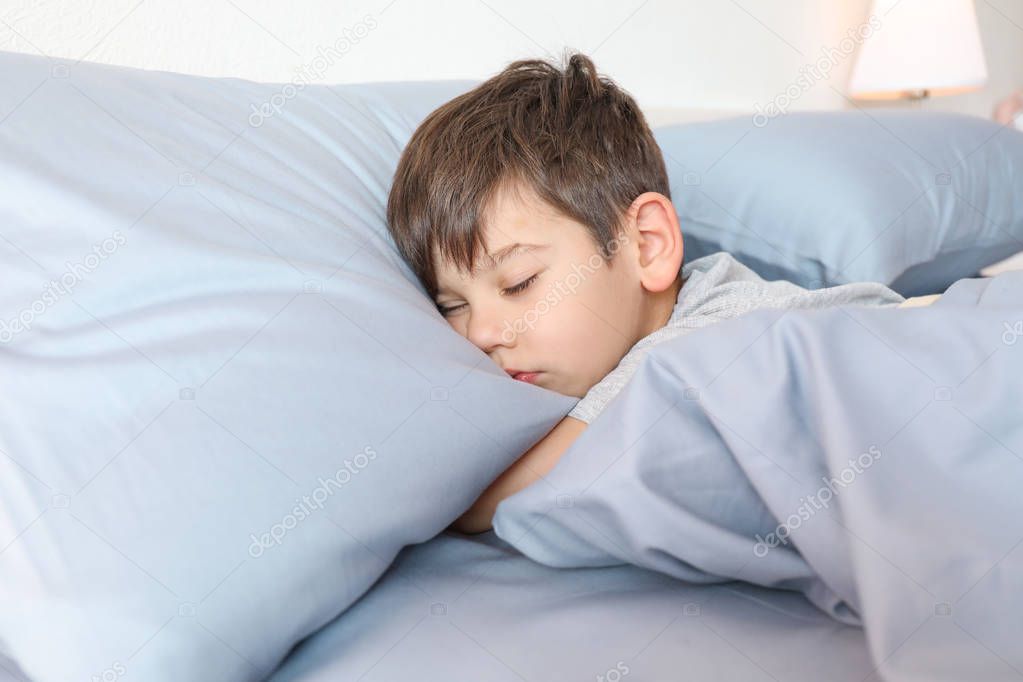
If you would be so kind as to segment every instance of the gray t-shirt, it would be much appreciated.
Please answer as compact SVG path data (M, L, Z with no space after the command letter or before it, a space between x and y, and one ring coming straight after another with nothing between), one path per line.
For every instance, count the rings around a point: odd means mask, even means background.
M607 404L631 378L643 357L651 346L723 320L733 318L757 309L813 309L848 304L875 306L897 305L905 301L903 297L880 283L864 282L852 283L814 290L808 290L785 280L766 281L726 252L721 251L695 260L683 266L684 282L669 320L666 325L638 341L608 375L590 389L568 415L588 423L597 417Z

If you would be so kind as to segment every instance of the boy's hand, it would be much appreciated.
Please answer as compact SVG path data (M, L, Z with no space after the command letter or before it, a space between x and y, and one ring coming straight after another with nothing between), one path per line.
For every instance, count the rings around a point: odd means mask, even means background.
M585 430L587 423L571 417L565 417L542 439L531 448L489 486L474 503L471 508L452 524L451 528L463 533L475 534L490 530L494 513L499 502L529 485L548 473L580 434Z
M906 307L911 307L926 306L931 304L940 297L940 294L936 294L932 295L915 297L910 297L897 306L901 308Z

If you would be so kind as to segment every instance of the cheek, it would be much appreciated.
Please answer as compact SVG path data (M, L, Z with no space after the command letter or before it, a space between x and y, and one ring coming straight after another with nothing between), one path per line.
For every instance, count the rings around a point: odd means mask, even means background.
M608 353L608 342L618 335L599 318L604 314L590 301L586 301L577 296L563 299L536 323L533 343L556 356L567 366L581 368L604 365L603 356Z
M607 304L601 301L605 296L604 283L594 275L580 282L563 276L560 281L561 287L550 287L528 307L536 317L534 326L539 335L558 338L564 343L574 345L589 338L599 320L598 315L602 315L601 309Z
M623 294L622 287L608 277L593 280L591 288L580 291L573 307L573 324L579 344L591 365L605 373L614 367L631 346L630 340L636 302Z

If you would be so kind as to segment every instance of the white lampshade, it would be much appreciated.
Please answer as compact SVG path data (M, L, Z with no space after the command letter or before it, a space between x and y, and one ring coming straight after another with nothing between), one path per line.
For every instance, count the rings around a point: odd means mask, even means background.
M986 82L987 72L973 0L874 0L872 11L881 24L863 43L850 82L850 95L863 99L892 99L923 91L930 95L956 94L979 88Z

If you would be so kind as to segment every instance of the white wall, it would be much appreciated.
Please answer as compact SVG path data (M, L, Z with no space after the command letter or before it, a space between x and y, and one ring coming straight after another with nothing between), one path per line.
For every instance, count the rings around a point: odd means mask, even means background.
M289 81L299 70L324 82L488 77L512 59L559 54L567 46L589 53L600 68L633 93L645 109L688 107L750 111L773 100L800 76L800 68L818 59L823 48L835 46L868 16L870 0L630 0L621 2L514 0L362 0L357 2L245 0L0 0L0 50L42 53L54 56L208 75L227 75L259 80ZM994 101L1023 84L1023 0L978 0L978 12L990 73L989 87L980 92L925 102L926 107L988 115ZM853 61L850 57L838 61L828 80L819 81L792 103L790 109L847 108L842 92ZM342 39L340 52L329 52Z

